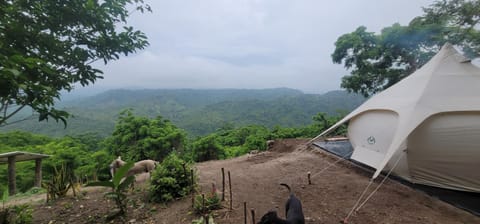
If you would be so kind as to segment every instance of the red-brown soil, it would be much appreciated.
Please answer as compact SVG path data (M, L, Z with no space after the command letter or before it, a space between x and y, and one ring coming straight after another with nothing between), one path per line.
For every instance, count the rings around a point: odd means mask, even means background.
M296 139L276 140L272 148L268 151L227 160L200 163L196 165L201 192L210 192L212 183L216 184L218 190L222 189L221 167L225 169L225 174L230 170L232 186L233 210L229 210L229 194L226 194L227 201L223 202L224 208L215 212L215 223L225 224L230 223L235 224L244 223L244 202L247 202L248 223L251 223L250 209L255 209L256 222L266 212L277 207L279 215L284 216L284 204L288 196L287 190L278 184L283 182L290 185L297 196L302 200L306 223L338 223L345 219L369 182L371 173L347 161L337 162L338 158L315 148L305 145L307 140ZM351 223L365 224L376 223L396 223L449 224L480 223L480 218L392 180L387 180L359 211L352 214L347 221ZM38 202L34 207L34 223L104 223L105 217L115 206L102 196L108 189L101 188L83 188L84 196L76 198L68 197L47 204ZM191 211L191 198L189 197L165 205L147 203L146 192L138 188L128 196L131 200L126 218L116 219L110 223L131 223L186 224L197 218ZM370 186L371 191L380 183L381 177ZM311 172L312 185L308 185L307 172ZM228 177L226 182L228 187Z

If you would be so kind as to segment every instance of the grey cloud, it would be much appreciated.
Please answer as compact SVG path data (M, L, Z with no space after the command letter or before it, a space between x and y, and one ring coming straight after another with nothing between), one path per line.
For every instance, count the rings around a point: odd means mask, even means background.
M334 42L341 35L352 31L360 25L365 25L371 31L379 32L384 27L397 22L405 24L415 17L422 14L421 7L428 6L433 0L410 1L394 0L368 0L358 1L352 0L326 1L304 0L295 1L285 0L195 0L161 1L149 1L154 13L143 14L137 13L132 16L131 24L146 33L151 44L149 48L139 53L101 67L105 74L105 79L98 82L95 86L108 87L182 88L257 88L288 87L310 92L324 92L340 88L341 77L348 73L340 66L332 63L330 55L334 49Z

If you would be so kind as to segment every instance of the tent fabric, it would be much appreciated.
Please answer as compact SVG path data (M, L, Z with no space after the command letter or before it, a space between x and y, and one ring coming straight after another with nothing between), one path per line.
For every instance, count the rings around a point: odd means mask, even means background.
M480 186L480 174L477 169L480 167L480 157L475 155L479 153L480 121L480 113L473 113L460 112L456 113L437 114L429 118L420 125L410 136L408 143L409 152L408 161L412 168L410 171L411 175L415 178L415 182L439 187L455 189L457 185L463 186L464 190L475 191L475 186Z
M441 49L431 60L418 70L394 85L372 97L337 123L318 136L324 136L339 126L349 121L348 135L354 149L352 159L359 161L376 169L373 179L377 177L382 170L388 170L394 167L393 173L412 182L459 190L480 192L480 174L475 173L480 166L480 102L478 90L480 83L480 69L472 64L450 44L446 44Z

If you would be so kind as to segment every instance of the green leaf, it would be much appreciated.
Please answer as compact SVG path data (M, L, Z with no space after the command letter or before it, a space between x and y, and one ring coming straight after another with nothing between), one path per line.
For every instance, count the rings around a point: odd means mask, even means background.
M114 185L113 182L109 181L102 181L100 182L93 182L89 183L86 185L87 187L94 186L112 187L113 189Z
M110 198L120 198L121 194L120 196L121 193L113 191L114 192L109 192L105 193L105 197Z
M135 181L135 177L134 176L130 176L128 177L121 183L120 184L118 187L118 190L121 191L125 189L129 186Z
M59 113L57 117L45 113L43 109L53 107L56 97L64 90L71 90L73 85L79 83L83 86L94 83L100 76L102 72L90 63L102 59L106 62L120 58L121 54L130 54L149 45L144 33L131 27L126 32L121 29L122 24L127 24L131 9L142 12L150 7L142 1L121 0L107 1L90 0L78 1L62 1L62 4L55 4L50 1L37 1L27 4L21 1L0 1L0 29L2 33L0 43L0 71L4 76L0 82L0 95L4 98L1 102L8 102L5 108L11 106L30 106L34 112L42 113L40 121L48 120L48 116L65 123L67 117ZM19 111L10 110L5 119L0 119L0 126Z
M20 77L21 72L16 69L12 69L6 68L8 69L4 69L4 70L9 72L13 74L13 75L18 77L19 75Z
M129 169L134 166L134 163L132 162L127 162L124 166L120 167L115 174L112 181L114 185L115 186L119 186L121 181L126 175Z

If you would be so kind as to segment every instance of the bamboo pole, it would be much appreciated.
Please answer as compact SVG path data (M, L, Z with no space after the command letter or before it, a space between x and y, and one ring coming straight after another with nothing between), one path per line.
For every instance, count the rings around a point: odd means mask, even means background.
M308 184L311 185L312 184L311 181L311 172L308 172L307 174L308 180Z
M229 188L230 206L230 210L233 210L233 206L232 199L233 198L232 193L232 187L231 178L230 171L228 171Z
M205 212L206 211L205 206L205 194L202 194L202 212Z
M222 201L225 201L225 174L223 166L221 169L222 175Z
M255 219L255 211L252 207L251 212L252 220L252 224L256 224Z
M244 224L247 224L247 205L246 207L247 202L242 203L244 204Z

